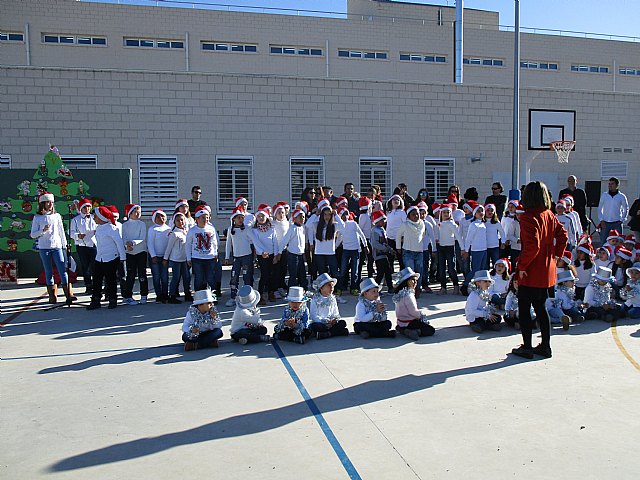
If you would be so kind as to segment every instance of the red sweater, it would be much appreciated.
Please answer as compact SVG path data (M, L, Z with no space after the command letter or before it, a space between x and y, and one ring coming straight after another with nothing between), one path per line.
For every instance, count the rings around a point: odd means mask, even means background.
M567 246L568 236L566 230L550 210L538 208L526 209L520 220L522 250L517 262L517 271L523 271L527 274L520 281L520 285L537 288L548 288L554 286L556 282L556 257L561 257Z

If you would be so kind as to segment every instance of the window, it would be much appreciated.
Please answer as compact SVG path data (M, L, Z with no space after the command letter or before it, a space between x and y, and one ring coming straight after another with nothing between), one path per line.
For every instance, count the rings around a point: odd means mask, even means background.
M640 68L620 68L619 70L619 74L622 75L640 76Z
M251 209L253 204L253 157L216 157L217 193L217 213L230 213L235 206L235 199L240 196L245 197L248 202L248 208Z
M449 187L455 184L455 159L451 158L425 158L425 187L436 201L443 201L447 199Z
M201 45L202 50L225 52L255 53L257 52L257 45L253 44L227 43L206 42L202 42Z
M558 71L558 64L556 63L543 62L531 61L522 61L520 64L521 68L526 69L550 70Z
M614 176L620 179L626 179L628 171L628 161L624 161L602 160L601 163L601 179L607 179Z
M70 35L46 34L42 36L42 43L53 44L78 45L91 46L97 45L100 46L106 46L107 42L106 37L98 37L79 35L78 36Z
M500 67L504 66L504 60L501 59L485 58L465 57L463 60L463 64L468 65L477 65L491 67L491 66L496 67Z
M314 47L296 47L292 46L270 45L270 53L277 55L291 55L314 56L322 56L324 51L320 48Z
M403 61L419 62L438 63L447 63L447 57L442 55L427 54L415 53L400 53L400 60Z
M609 67L605 66L584 65L572 64L571 69L572 72L578 72L601 73L605 73L605 74L609 73Z
M344 50L340 49L342 50L338 50L338 57L349 58L371 59L376 60L386 60L388 57L388 53L380 51L368 51Z
M10 169L11 167L11 156L9 155L0 155L0 169Z
M124 46L127 47L155 48L164 49L184 49L184 42L179 40L169 40L151 39L129 38L124 37Z
M93 155L84 156L74 155L61 155L61 159L64 164L73 172L74 169L97 169L97 156Z
M364 157L359 159L359 175L360 181L359 190L364 194L373 184L381 186L381 194L384 198L388 198L392 192L391 163L392 159L388 157L380 158L375 157L365 158Z
M324 185L324 159L321 157L317 158L307 157L290 157L290 197L292 208L295 203L300 200L303 190L307 187L316 187L320 185Z
M178 195L178 162L176 157L138 156L138 162L139 184L139 201L144 215L149 216L153 210L161 208L168 212L173 211Z
M23 42L24 40L24 35L23 33L11 32L0 32L0 42Z

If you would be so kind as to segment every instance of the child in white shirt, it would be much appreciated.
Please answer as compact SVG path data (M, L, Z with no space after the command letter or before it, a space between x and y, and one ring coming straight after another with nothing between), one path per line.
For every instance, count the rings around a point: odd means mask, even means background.
M264 325L260 317L260 309L257 305L260 299L260 294L249 285L245 285L236 292L235 301L237 305L233 314L230 327L230 334L232 339L243 345L250 343L267 342L271 339L267 333L267 329Z
M145 304L147 301L148 292L147 261L148 256L146 239L147 235L147 228L145 224L141 219L141 206L134 204L126 204L125 210L128 220L122 224L122 234L126 252L126 277L122 294L124 298L123 303L128 305ZM133 299L133 287L137 276L140 286L140 292L141 298L140 302Z
M285 308L281 319L274 329L274 339L277 340L289 341L300 344L304 344L306 339L310 338L312 332L308 327L310 322L309 315L309 311L306 305L308 299L302 287L290 287L288 296L285 299L290 303Z
M184 351L190 351L209 347L218 348L218 339L222 337L221 323L219 319L218 313L213 303L214 298L210 289L196 291L193 303L188 310L182 326L182 339L184 343Z
M325 339L334 336L345 336L349 334L345 321L341 319L337 303L336 298L333 294L333 290L337 280L330 277L328 273L323 273L316 279L315 286L317 291L310 300L310 318L311 322L309 328L316 336L318 340Z
M165 267L170 266L172 272L171 281L169 287L169 298L168 303L173 304L179 304L182 302L178 299L180 279L182 279L183 288L185 296L185 301L194 301L190 289L191 276L187 265L186 254L186 238L188 231L187 222L187 218L185 214L178 212L173 215L172 224L174 225L169 234L169 240L165 252L163 262Z
M168 268L162 263L169 239L170 229L166 222L166 215L160 208L152 213L152 220L154 225L149 228L147 235L147 245L149 253L151 270L154 289L156 296L156 302L168 303Z
M489 289L493 282L488 270L478 270L474 275L472 281L476 288L469 293L465 305L465 315L468 322L474 332L481 333L487 330L497 331L501 330L500 323L501 319L493 310L489 305L490 293Z
M356 310L354 318L354 332L364 339L371 337L378 338L395 338L397 332L391 329L392 323L387 318L386 306L380 300L379 292L381 287L371 278L365 278L360 284L360 297L356 306Z
M232 264L232 268L229 282L230 288L230 298L225 305L230 308L236 304L235 300L239 285L239 280L242 272L244 285L248 285L252 287L254 282L254 269L255 257L252 247L252 238L250 234L251 227L248 227L245 223L246 212L241 207L237 207L232 211L231 220L231 225L227 232L227 236L225 248L225 265Z

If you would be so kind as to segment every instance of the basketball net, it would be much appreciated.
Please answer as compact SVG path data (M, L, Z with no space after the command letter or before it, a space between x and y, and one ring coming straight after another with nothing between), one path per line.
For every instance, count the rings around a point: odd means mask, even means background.
M556 153L559 163L568 163L570 153L574 147L576 143L575 141L557 141L550 144L550 148Z

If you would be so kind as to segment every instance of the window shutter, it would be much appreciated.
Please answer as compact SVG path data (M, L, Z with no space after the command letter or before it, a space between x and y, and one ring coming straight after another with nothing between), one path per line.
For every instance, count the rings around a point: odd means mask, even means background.
M93 155L84 156L74 155L61 155L61 159L64 164L72 171L76 169L97 169L97 156Z
M0 155L0 169L10 169L11 167L11 156L9 155Z
M602 160L601 163L601 179L607 179L611 177L616 177L620 179L627 179L628 162L624 161L618 161Z
M455 159L451 158L425 158L425 187L431 196L437 201L443 201L447 199L449 187L455 184Z
M308 187L324 186L324 158L292 157L290 159L290 193L291 209L296 202L300 200L303 190Z
M253 157L216 157L217 187L217 214L230 213L235 207L235 199L241 196L247 198L249 211L253 208Z
M381 194L385 199L389 197L392 191L391 158L360 158L360 192L364 194L371 186L375 184L381 186Z
M162 157L142 156L138 158L139 176L139 200L144 215L149 216L153 210L161 208L167 212L172 212L178 197L178 166L176 157Z

